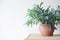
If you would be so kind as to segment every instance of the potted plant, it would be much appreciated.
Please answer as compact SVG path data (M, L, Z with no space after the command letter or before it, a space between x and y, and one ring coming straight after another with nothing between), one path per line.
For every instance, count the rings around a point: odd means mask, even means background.
M41 26L39 28L42 36L52 36L55 29L57 29L55 26L55 25L60 23L60 6L57 7L57 9L51 8L50 9L50 5L47 9L44 9L42 6L43 2L41 2L40 5L37 5L32 8L33 9L28 9L28 13L27 14L28 18L26 22L26 23L29 27L31 25L32 27L33 24L37 24L35 25L39 24ZM41 21L42 24L40 24Z

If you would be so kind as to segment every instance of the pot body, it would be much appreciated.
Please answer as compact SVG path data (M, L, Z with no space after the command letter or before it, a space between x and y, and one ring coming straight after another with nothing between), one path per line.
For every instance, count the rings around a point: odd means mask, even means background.
M51 30L49 30L48 25L49 24L40 24L39 28L40 30L41 36L53 36L54 29L54 25L51 25Z

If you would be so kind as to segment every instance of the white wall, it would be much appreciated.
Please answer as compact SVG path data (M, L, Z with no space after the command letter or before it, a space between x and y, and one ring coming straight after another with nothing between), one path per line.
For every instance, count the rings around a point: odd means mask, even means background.
M24 40L24 38L25 38L31 33L39 33L39 27L38 26L28 27L25 25L24 24L26 19L25 16L27 12L28 7L29 8L33 8L31 7L35 4L38 4L42 2L40 1L42 1L45 3L43 4L44 8L48 7L50 5L52 5L50 6L54 8L59 4L60 6L60 0L4 0L0 0L0 40ZM59 24L57 27L59 29L55 31L54 34L60 34L59 30L60 30Z

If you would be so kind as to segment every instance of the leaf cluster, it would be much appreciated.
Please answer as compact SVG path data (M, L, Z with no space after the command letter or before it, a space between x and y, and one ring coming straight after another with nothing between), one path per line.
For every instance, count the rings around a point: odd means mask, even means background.
M27 12L28 19L26 23L29 27L30 24L32 27L33 24L37 24L41 22L43 24L53 25L58 24L60 23L60 6L58 4L58 6L55 10L54 8L50 9L50 5L49 7L46 8L48 9L43 9L42 4L44 3L42 2L41 1L40 5L35 5L32 9L28 9L28 14Z

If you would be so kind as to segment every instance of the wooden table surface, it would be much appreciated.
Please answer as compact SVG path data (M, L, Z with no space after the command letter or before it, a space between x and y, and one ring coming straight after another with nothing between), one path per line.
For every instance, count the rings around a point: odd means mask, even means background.
M31 34L24 40L60 40L60 34L56 34L52 36L40 36L40 34Z

